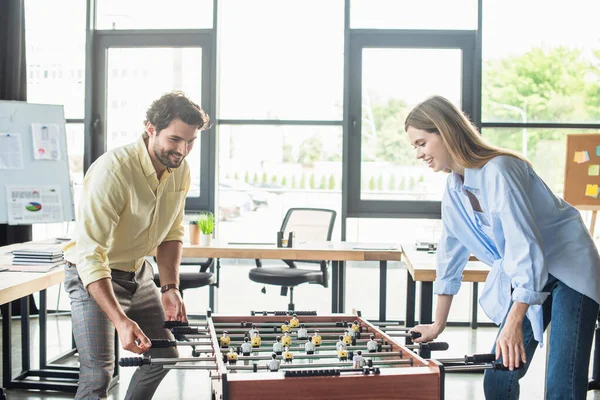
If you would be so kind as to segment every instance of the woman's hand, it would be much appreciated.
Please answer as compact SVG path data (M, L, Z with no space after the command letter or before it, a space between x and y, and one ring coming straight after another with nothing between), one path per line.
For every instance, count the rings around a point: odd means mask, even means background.
M430 324L418 325L410 329L409 332L418 332L422 335L418 338L413 339L413 342L418 343L423 343L430 342L436 339L439 335L444 329L434 323L435 324Z
M519 367L521 362L526 364L526 354L524 346L522 327L522 321L518 319L515 319L508 317L496 341L496 361L501 357L503 358L503 365L511 371Z

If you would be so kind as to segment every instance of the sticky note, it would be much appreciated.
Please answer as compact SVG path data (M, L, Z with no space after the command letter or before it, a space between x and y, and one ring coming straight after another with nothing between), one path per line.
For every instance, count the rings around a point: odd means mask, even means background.
M590 160L589 154L588 151L584 151L583 154L584 152L584 162L586 162Z
M586 196L597 198L598 196L598 185L596 184L587 184L586 187Z
M590 154L586 151L578 151L580 152L575 152L574 159L575 162L580 164L583 163L584 163L590 160L589 155Z
M596 156L600 156L600 146L596 146Z
M588 170L588 175L591 176L599 176L600 174L600 165L589 165Z

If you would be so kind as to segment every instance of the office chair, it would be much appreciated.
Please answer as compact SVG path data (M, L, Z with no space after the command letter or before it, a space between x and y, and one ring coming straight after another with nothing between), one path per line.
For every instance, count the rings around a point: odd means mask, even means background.
M260 259L256 259L256 267L249 272L249 279L255 282L271 285L281 286L281 296L287 296L288 288L290 292L290 299L288 310L293 311L295 307L293 299L293 293L294 287L304 283L320 284L324 287L328 287L328 260L312 261L281 260L289 267L263 267ZM290 208L285 215L281 228L284 233L283 237L287 238L289 232L295 232L295 244L307 241L330 241L336 217L336 211L327 209L307 208ZM320 269L312 269L298 268L296 263L308 263L319 264Z
M213 273L207 272L215 260L212 258L207 259L203 258L182 258L180 265L197 265L201 267L198 272L180 272L180 290L182 298L183 296L183 291L187 289L203 287L209 285L215 284L215 277ZM154 275L154 281L157 286L160 287L160 280L158 270ZM154 257L154 258L156 262L156 257Z

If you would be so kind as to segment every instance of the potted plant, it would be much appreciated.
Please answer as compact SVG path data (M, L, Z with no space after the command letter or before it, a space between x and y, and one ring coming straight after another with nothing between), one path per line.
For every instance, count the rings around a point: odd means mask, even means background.
M205 213L201 214L197 221L197 225L200 231L200 246L210 246L211 240L213 234L215 223L214 215L210 211Z

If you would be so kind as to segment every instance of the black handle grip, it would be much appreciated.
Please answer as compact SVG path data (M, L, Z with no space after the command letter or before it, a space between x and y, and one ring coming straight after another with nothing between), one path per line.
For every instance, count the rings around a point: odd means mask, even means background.
M196 327L182 326L178 326L171 328L171 332L175 335L195 334L199 334L200 333L198 328Z
M414 332L410 332L410 335L411 339L415 339L420 337L422 336L420 332L412 331Z
M465 356L465 363L487 363L495 361L495 358L496 360L495 354L475 354L471 356Z
M493 363L493 369L496 370L506 371L510 369L506 367L501 363L497 362L496 362ZM523 363L521 363L520 362L519 367L513 368L516 369L522 369L523 367Z
M177 345L175 341L171 341L167 339L151 339L152 347L153 348L163 348L176 347Z
M423 343L419 345L421 350L437 351L443 351L448 350L449 346L449 344L445 342L431 342L427 343Z
M149 364L151 363L151 359L150 358L138 357L127 357L123 358L120 358L118 364L122 367L133 367L140 366L145 364Z
M186 326L190 326L188 322L176 321L164 321L163 323L163 327L167 329L170 329L174 327Z

